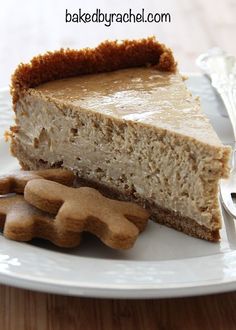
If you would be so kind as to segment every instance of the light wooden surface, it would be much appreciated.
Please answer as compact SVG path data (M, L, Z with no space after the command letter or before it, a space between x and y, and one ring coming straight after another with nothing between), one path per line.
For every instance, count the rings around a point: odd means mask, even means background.
M236 328L236 315L235 311L236 301L236 294L232 293L200 297L156 300L104 300L51 295L21 290L2 286L0 289L0 329L5 330L11 329L22 330L107 330L115 329L128 330L172 330L178 329L195 330L193 329L209 330L213 329L222 330L232 330Z
M0 87L8 85L12 71L20 61L27 61L36 53L63 47L77 47L92 46L105 39L137 38L155 34L161 41L172 47L179 62L180 69L184 71L197 71L194 60L200 53L213 46L218 45L236 56L236 0L177 0L143 1L139 0L126 2L105 0L97 1L62 1L10 0L1 2L0 21ZM4 286L0 286L0 330L43 329L125 329L155 329L236 329L236 293L232 293L203 297L157 300L144 300L136 301L87 299L36 293ZM99 25L67 25L63 22L65 7L75 10L81 7L90 11L96 8L101 8L105 11L121 11L129 8L138 9L144 7L150 11L170 12L172 16L172 23L154 24L136 24L122 25L116 24L109 28Z

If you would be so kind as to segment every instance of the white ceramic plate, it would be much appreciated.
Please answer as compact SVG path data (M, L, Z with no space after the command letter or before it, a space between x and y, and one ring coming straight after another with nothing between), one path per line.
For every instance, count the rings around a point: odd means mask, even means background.
M35 290L65 294L96 297L131 298L149 298L182 296L204 294L227 291L236 289L236 233L233 220L224 214L224 224L221 243L211 243L190 237L176 231L154 223L150 223L147 229L140 237L132 249L124 252L114 251L105 246L94 237L86 236L81 245L78 249L66 250L55 248L49 243L38 240L32 243L21 243L8 240L0 235L0 282L6 284ZM194 94L200 95L204 109L223 142L228 143L233 142L231 127L221 102L214 93L207 79L199 75L191 75L188 84ZM12 115L9 95L7 91L0 91L0 135L12 120ZM0 172L4 172L18 167L17 161L10 156L7 145L2 138L0 142Z

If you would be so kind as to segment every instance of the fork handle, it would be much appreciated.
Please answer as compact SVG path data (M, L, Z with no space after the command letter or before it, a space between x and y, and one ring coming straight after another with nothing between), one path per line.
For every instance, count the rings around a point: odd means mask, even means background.
M236 87L235 85L231 86L227 86L223 85L219 86L215 85L214 87L216 88L219 94L220 94L223 101L229 117L230 121L232 125L234 137L234 142L235 146L234 147L236 146Z
M213 78L212 83L213 85L220 95L222 99L226 109L232 126L234 138L234 143L232 155L232 164L231 171L235 170L236 168L236 88L235 83L231 84L231 82L227 81L227 83L219 83L214 82Z

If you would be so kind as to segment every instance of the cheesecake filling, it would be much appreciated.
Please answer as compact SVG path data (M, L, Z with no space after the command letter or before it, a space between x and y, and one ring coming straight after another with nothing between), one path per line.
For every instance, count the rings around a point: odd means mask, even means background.
M147 129L151 127L163 128L169 131L173 131L209 144L222 147L222 145L209 123L209 121L202 113L199 100L193 98L183 82L182 76L177 73L163 72L150 68L143 67L139 68L133 68L98 74L85 75L53 81L41 85L35 88L38 93L46 98L51 99L61 107L68 108L72 108L80 112L84 110L103 116L107 116L130 124L135 123L140 123L140 125L146 125Z
M226 165L230 150L222 147L216 135L208 135L208 120L202 120L198 102L191 104L193 100L183 87L180 92L181 78L158 72L154 74L152 70L137 73L135 68L114 74L109 73L106 81L96 74L93 82L92 76L81 78L71 78L45 84L34 89L30 89L21 97L16 106L16 123L19 131L15 134L15 142L19 143L29 157L45 162L50 166L57 164L76 172L81 178L103 184L137 200L146 200L159 206L195 220L199 224L212 229L219 229L221 216L218 199L218 181L226 172ZM183 119L180 114L184 108L186 114ZM208 136L209 145L202 142ZM186 119L185 128L182 121ZM168 98L168 83L170 97Z

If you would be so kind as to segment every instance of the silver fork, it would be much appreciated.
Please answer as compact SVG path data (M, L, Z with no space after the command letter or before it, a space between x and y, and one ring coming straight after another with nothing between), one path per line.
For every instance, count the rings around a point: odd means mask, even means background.
M223 205L225 209L232 217L236 218L236 208L233 201L233 197L236 196L236 57L227 55L222 49L218 48L211 48L208 52L203 54L199 56L196 62L199 67L211 78L212 85L217 91L220 95L222 99L228 114L230 121L232 125L234 137L234 142L232 158L232 164L230 176L228 179L221 180L220 185L220 194Z

